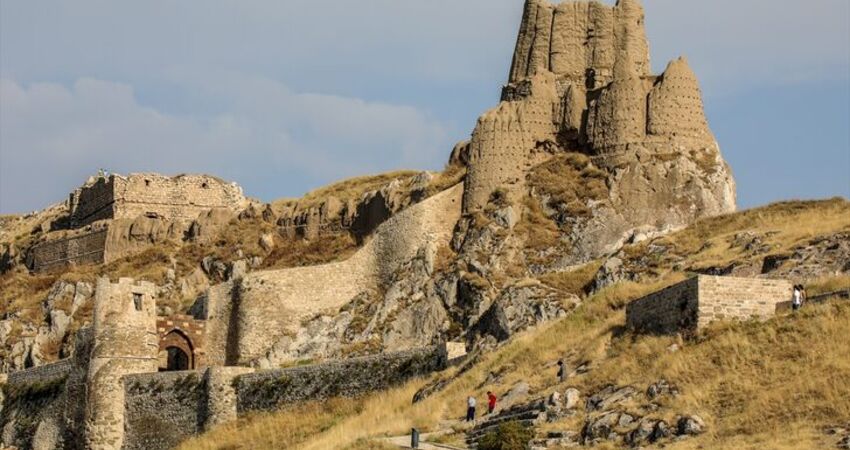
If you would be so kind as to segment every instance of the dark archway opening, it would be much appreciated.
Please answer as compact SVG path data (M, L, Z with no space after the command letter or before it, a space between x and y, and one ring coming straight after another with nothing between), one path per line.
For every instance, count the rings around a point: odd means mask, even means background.
M167 351L167 364L166 371L181 371L190 369L190 357L181 349L177 347L169 347L165 350Z

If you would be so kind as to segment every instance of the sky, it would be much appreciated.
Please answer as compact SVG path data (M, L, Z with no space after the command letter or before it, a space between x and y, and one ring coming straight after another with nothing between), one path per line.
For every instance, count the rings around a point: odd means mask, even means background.
M101 167L113 172L208 173L241 183L247 195L266 201L297 196L338 179L398 169L440 170L455 143L468 138L479 115L496 105L507 76L522 10L522 0L180 0L121 1L117 0L0 0L0 213L23 213L59 202ZM780 200L850 196L850 3L846 0L644 0L653 68L657 74L674 58L685 54L701 81L708 119L737 180L739 207L747 208Z

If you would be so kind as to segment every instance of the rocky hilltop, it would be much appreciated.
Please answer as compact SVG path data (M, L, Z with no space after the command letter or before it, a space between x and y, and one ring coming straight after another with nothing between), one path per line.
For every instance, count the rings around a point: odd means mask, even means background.
M598 2L526 0L509 75L497 106L480 117L470 139L454 146L444 172L397 172L342 181L298 198L265 203L245 197L237 184L206 175L98 174L73 191L66 202L26 216L2 217L0 230L0 372L11 374L5 409L0 413L1 443L29 448L82 446L83 440L123 442L128 449L149 444L164 449L188 435L255 409L267 409L291 381L304 398L326 398L328 392L358 392L445 366L447 355L421 351L450 342L472 356L454 375L478 374L478 358L504 345L520 333L556 319L605 322L581 345L583 354L569 354L576 376L612 359L598 358L592 344L605 335L604 347L611 344L627 295L619 293L623 286L658 286L696 274L813 281L830 286L850 273L850 208L846 200L780 204L763 210L735 214L735 183L706 120L699 84L685 57L670 62L662 74L652 75L642 7L637 0L621 0L613 7ZM123 418L125 398L130 412L178 400L183 416ZM375 380L347 376L341 367L374 366L383 363ZM419 390L419 400L438 393L458 378L439 378ZM148 341L157 333L159 354L119 338L126 335ZM582 387L600 393L599 403L621 391L587 382ZM504 372L486 374L486 380L513 379L509 365L491 363ZM109 364L120 355L139 355L146 362ZM601 441L609 427L591 425L590 441ZM638 422L621 423L625 410L617 412L618 429L634 428ZM110 389L82 400L87 386ZM797 223L813 216L821 219L803 231ZM337 380L348 378L360 384L337 389ZM85 401L92 402L95 419L86 420ZM301 371L287 367L330 361ZM316 373L331 380L316 388ZM158 379L155 370L178 372ZM788 282L766 283L784 290Z

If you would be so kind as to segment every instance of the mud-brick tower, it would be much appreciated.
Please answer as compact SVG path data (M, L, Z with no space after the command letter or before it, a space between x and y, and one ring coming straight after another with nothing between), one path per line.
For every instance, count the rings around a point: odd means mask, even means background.
M86 448L94 450L117 450L122 447L124 435L124 392L123 377L128 374L156 372L158 367L158 338L156 330L155 286L147 282L136 283L132 279L122 278L117 284L104 277L98 281L95 297L93 331L94 339L89 368L85 434Z

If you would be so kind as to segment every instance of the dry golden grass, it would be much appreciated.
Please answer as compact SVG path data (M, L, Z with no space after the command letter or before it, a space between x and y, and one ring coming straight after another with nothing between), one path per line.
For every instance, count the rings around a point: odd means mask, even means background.
M597 260L584 265L571 271L552 272L545 274L540 277L540 281L554 288L580 296L584 295L585 289L595 276L602 264L602 260Z
M770 245L772 254L783 253L818 236L844 231L850 231L850 202L840 197L827 200L817 201L795 201L778 203L741 212L701 220L687 228L662 239L660 243L671 244L674 252L680 255L686 255L690 261L704 267L725 265L748 256L741 248L733 248L731 243L735 235L745 231L762 234L764 243Z
M606 174L592 165L590 159L585 155L578 153L569 153L557 156L533 169L528 177L528 185L543 194L551 196L550 204L564 204L571 215L581 215L587 213L586 203L588 199L598 199L607 198L608 190L605 183Z
M236 422L219 426L201 437L190 439L182 444L178 449L187 450L229 450L274 449L291 448L313 435L328 430L345 418L361 411L359 401L347 399L333 399L326 402L305 404L278 414L259 414L242 419Z
M334 197L344 203L351 199L358 200L364 193L382 188L385 185L396 179L408 180L420 172L414 171L395 171L375 175L356 177L340 181L317 189L309 192L300 199L296 200L301 209L307 209L311 207L319 205L330 197ZM286 199L281 202L292 202L292 199ZM280 206L273 203L273 207Z

